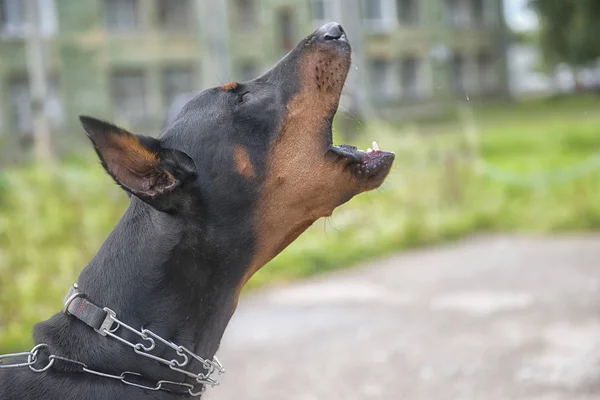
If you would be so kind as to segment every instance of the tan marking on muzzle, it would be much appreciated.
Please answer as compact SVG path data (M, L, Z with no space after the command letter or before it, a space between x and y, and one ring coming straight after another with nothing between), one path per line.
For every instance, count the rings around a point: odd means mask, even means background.
M319 218L330 215L353 183L350 174L345 174L339 164L326 160L327 140L325 131L328 120L337 107L349 65L338 54L324 52L316 48L301 59L300 91L292 98L287 107L287 114L283 122L280 135L272 145L267 165L268 173L261 189L256 216L256 251L240 286L239 291L251 276L276 255L284 249Z

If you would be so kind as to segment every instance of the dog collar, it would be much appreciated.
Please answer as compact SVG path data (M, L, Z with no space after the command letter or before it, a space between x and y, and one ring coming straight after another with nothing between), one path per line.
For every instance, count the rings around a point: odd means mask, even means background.
M57 355L51 354L47 344L38 344L30 352L0 355L0 369L27 367L34 372L41 373L47 371L57 362L67 363L77 371L120 381L124 384L152 391L162 390L195 397L202 396L207 386L218 386L218 381L213 378L213 374L226 372L216 356L211 360L207 360L197 355L185 347L177 345L144 328L137 330L119 320L115 312L107 307L102 308L89 301L84 293L80 292L78 287L75 283L65 298L63 311L88 325L101 335L110 337L132 348L135 353L166 365L171 369L194 380L177 381L162 380L150 382L137 372L125 371L118 375L109 374L91 369L84 363ZM158 356L152 353L158 345L166 346L175 352L176 358L169 360ZM119 335L124 329L140 337L141 341L136 343L128 341ZM197 361L205 372L194 373L189 370L192 361ZM11 361L16 358L18 362L8 363L2 361L7 359ZM25 357L27 361L19 361Z
M209 360L203 358L183 346L177 345L144 328L136 329L119 320L116 313L108 307L100 307L90 301L84 293L80 291L78 285L74 284L65 297L63 310L65 314L73 316L92 328L100 335L114 339L132 348L135 353L159 362L167 366L172 370L182 374L188 378L192 378L195 384L184 382L175 382L164 380L159 381L153 386L142 385L131 381L131 377L142 377L139 373L127 371L119 375L111 375L83 369L87 372L108 378L117 379L124 383L152 390L169 390L168 386L177 386L187 389L187 393L192 396L200 396L205 390L207 386L216 387L219 383L213 376L216 372L219 376L226 371L216 356ZM176 357L170 360L158 356L152 353L157 344L168 347L175 353ZM141 340L135 343L123 338L119 333L126 330L138 336ZM195 373L188 370L193 361L199 363L203 372Z

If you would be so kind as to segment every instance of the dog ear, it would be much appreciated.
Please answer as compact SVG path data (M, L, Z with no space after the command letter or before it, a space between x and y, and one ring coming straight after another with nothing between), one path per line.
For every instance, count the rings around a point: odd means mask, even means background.
M189 180L196 177L196 168L192 159L184 153L178 150L163 148L159 139L146 136L136 135L109 123L85 116L80 116L80 120L100 159L104 168L121 187L143 200L148 201L153 200L173 191Z

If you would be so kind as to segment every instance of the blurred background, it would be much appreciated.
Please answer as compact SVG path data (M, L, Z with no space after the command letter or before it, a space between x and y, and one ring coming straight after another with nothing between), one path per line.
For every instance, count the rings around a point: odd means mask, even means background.
M600 95L600 2L593 0L0 0L0 353L30 349L32 325L60 310L63 296L127 207L128 197L104 174L79 125L79 113L109 120L138 134L157 135L191 97L202 89L259 76L317 27L329 21L341 22L353 46L353 64L335 123L334 140L370 148L372 139L398 154L394 168L382 189L359 196L311 229L249 281L248 293L224 338L222 358L229 369L222 386L209 393L210 399L486 399L600 399L600 268Z

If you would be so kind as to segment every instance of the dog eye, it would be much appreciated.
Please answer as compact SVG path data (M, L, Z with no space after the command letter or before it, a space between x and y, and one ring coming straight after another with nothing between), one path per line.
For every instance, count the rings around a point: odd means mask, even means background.
M249 93L249 91L248 91L238 94L238 103L242 103L245 102L246 98Z

